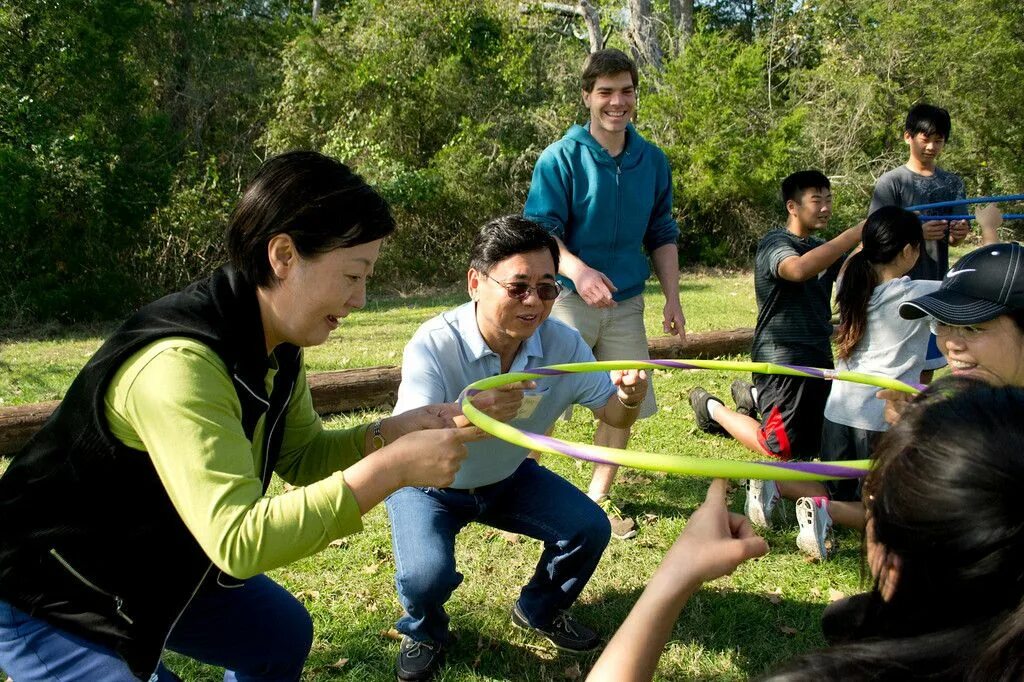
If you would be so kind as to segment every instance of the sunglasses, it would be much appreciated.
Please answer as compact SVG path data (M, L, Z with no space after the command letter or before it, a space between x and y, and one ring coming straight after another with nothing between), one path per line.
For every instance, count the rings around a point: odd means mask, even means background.
M486 277L506 290L507 295L511 298L519 301L523 301L528 297L530 293L535 291L538 297L544 301L556 300L562 289L561 283L542 283L535 286L532 286L522 282L515 282L509 283L498 281L486 273L482 273Z

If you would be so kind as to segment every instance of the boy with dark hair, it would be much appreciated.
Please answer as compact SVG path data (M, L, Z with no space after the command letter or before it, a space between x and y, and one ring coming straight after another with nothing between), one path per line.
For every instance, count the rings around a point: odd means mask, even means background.
M964 184L961 177L937 167L937 161L950 137L951 122L948 110L927 104L918 104L910 109L906 118L903 136L909 150L909 158L906 164L883 174L876 182L868 214L888 204L904 208L916 205L965 198ZM923 223L925 246L917 263L910 273L911 278L941 280L948 269L948 249L950 245L957 245L965 239L969 229L967 221L932 220ZM928 210L928 214L950 214L952 209Z
M846 253L859 243L863 222L826 242L812 235L826 226L833 210L829 179L818 171L806 170L789 175L782 183L782 196L788 216L786 227L769 232L758 245L755 268L755 291L759 310L751 355L753 361L833 368L830 340L832 333L830 300L833 285ZM808 459L819 454L823 413L830 386L826 380L800 377L754 374L754 386L737 379L731 387L736 409L727 408L722 401L698 386L688 395L700 429L710 433L727 433L756 453L779 459ZM747 510L758 501L761 481L748 481ZM763 526L765 520L751 518Z
M906 116L903 137L909 149L909 158L906 164L883 174L876 182L868 214L888 204L905 208L910 206L965 198L964 183L960 177L938 167L936 163L951 135L951 121L948 110L924 103L912 107ZM917 263L907 275L913 279L942 280L949 267L948 246L962 243L970 230L967 221L928 220L922 223L925 241ZM944 366L945 361L932 336L929 341L927 357L921 379L925 383L930 380L933 371ZM931 215L951 214L951 208L926 211Z
M649 356L643 316L645 283L650 274L648 254L664 294L663 327L665 333L685 336L685 319L679 298L678 229L672 215L672 189L670 168L665 153L639 135L630 122L636 107L637 67L621 50L607 49L589 54L581 75L581 97L590 114L587 124L572 126L562 138L545 149L535 167L523 215L541 224L557 238L561 255L558 280L568 289L555 304L551 315L577 329L598 360L646 360ZM636 535L635 521L622 515L608 497L617 469L616 465L596 464L587 494L607 510L615 538L626 539ZM623 449L631 431L600 423L595 434L595 444ZM639 419L649 417L657 410L652 390L640 407Z

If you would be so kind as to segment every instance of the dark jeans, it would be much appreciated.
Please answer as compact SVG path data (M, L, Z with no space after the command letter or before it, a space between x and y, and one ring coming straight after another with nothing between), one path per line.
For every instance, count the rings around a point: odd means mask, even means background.
M211 581L201 588L177 624L167 643L167 648L203 662L226 668L225 680L277 682L298 680L312 643L312 622L304 606L282 587L261 574L234 587L222 587ZM60 629L0 601L0 667L17 682L80 681L125 682L136 679L122 659L113 651ZM153 679L162 682L176 679L162 664Z
M457 533L470 522L477 521L496 528L542 540L545 546L532 577L521 590L518 605L533 627L547 627L560 610L569 609L591 577L610 538L610 525L604 512L574 485L527 458L511 476L493 485L471 491L430 488L402 488L391 495L386 503L391 523L398 597L406 612L395 627L416 641L447 642L449 619L443 607L463 578L455 566L454 546Z

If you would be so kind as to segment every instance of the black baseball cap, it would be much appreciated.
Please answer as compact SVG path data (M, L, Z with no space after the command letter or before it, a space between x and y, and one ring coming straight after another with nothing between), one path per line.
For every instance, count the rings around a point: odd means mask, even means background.
M984 322L1016 310L1024 309L1024 247L1016 243L998 243L981 247L962 257L946 274L939 289L933 293L902 303L899 308L899 315L905 319L916 319L928 315L945 324L963 326Z

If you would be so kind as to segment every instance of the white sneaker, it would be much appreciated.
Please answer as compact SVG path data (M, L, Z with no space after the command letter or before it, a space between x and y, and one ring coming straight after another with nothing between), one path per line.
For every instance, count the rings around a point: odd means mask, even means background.
M827 559L832 543L831 538L832 520L827 508L827 499L822 497L801 497L796 504L796 513L799 526L799 530L796 541L799 548L806 554L820 561Z
M760 527L770 527L773 510L781 498L775 481L767 480L750 479L745 482L746 497L744 508L745 513L752 525Z

